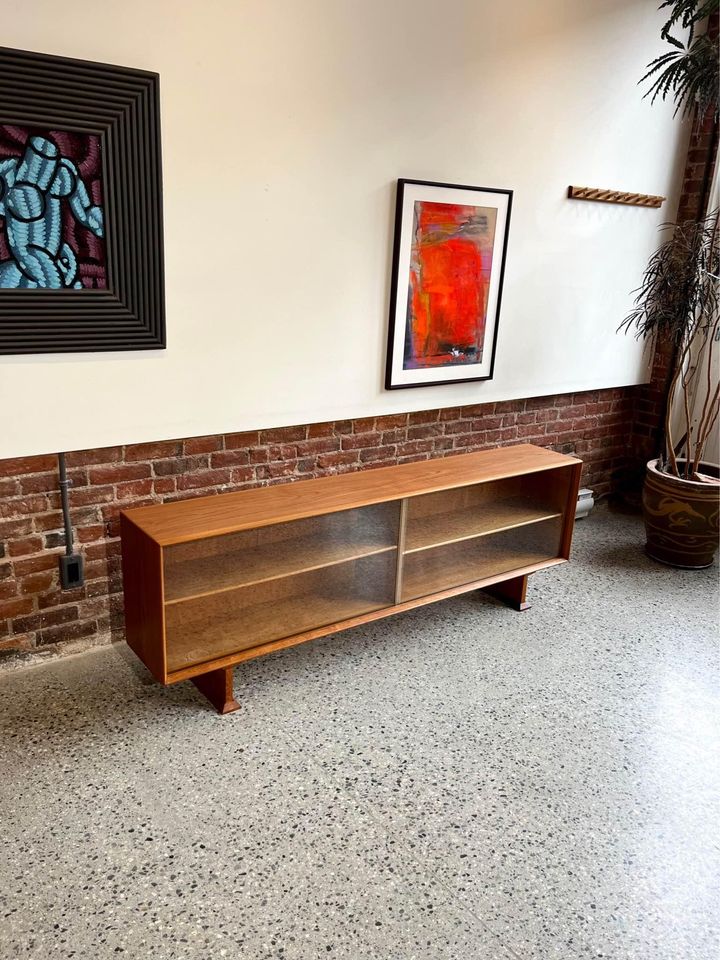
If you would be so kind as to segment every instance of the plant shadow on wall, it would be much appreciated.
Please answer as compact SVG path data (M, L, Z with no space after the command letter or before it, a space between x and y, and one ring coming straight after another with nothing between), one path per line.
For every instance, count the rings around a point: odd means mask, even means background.
M643 509L647 538L647 553L654 559L680 567L699 568L711 564L717 547L720 510L720 466L704 461L705 449L717 430L720 411L720 299L718 295L720 267L719 207L707 211L709 195L717 205L717 189L709 186L714 157L710 154L706 169L700 210L695 219L662 226L672 234L651 257L636 296L634 308L618 329L636 330L637 336L669 351L670 361L664 392L659 455L648 463L643 493ZM675 113L694 114L695 129L700 129L710 116L717 133L718 113L718 57L717 20L720 0L664 0L659 9L670 8L670 15L660 35L674 49L653 60L641 82L654 77L648 97L675 100ZM677 30L687 31L685 44L676 36Z

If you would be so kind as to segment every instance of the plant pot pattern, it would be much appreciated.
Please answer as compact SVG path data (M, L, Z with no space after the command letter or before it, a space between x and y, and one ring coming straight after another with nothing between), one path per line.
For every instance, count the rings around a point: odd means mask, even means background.
M643 495L643 509L647 538L646 550L649 556L666 564L691 569L706 567L712 563L717 548L720 520L720 485L684 480L658 471L656 460L648 462ZM720 475L720 468L703 462L701 472L714 476Z

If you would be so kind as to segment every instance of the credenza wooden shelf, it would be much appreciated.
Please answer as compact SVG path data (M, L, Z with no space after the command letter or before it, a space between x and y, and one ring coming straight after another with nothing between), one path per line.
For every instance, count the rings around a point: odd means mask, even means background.
M474 453L124 511L121 524L127 642L159 682L168 685L190 678L221 713L237 709L232 690L232 667L239 662L472 589L487 588L518 609L524 609L528 574L565 561L569 556L581 465L580 460L525 444Z

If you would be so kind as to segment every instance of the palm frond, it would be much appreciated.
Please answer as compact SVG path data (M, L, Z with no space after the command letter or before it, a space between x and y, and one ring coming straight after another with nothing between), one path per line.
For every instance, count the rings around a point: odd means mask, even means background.
M720 388L712 394L711 383L713 345L720 340L720 209L715 209L702 220L662 225L673 228L672 234L650 258L640 287L636 289L633 308L617 329L627 332L634 329L638 339L665 340L673 345L672 357L665 385L660 468L680 477L672 435L673 409L679 404L684 405L687 423L686 435L682 442L687 450L684 476L689 477L691 470L696 472L709 436L720 413ZM707 393L697 431L691 435L688 400L694 391L694 385L707 375ZM703 356L706 370L699 361Z
M718 228L718 210L714 210L702 220L663 224L661 229L673 228L673 233L650 258L641 285L635 291L634 307L618 328L627 332L635 327L637 339L661 337L679 345L698 332L708 331L717 321L720 304L720 232Z
M667 40L670 36L670 31L677 25L684 29L691 29L697 24L701 23L714 12L720 8L720 0L663 0L658 7L659 11L670 7L670 16L663 26L661 32L661 37Z
M702 116L712 109L716 119L720 112L719 100L720 76L717 39L713 40L705 33L695 36L695 27L720 8L720 0L663 0L658 9L670 8L670 17L662 27L661 38L671 45L674 49L653 59L639 82L643 83L652 78L652 82L644 96L650 96L652 104L657 99L665 100L672 97L676 105L675 114L681 111L683 116L690 114L696 107ZM689 32L684 43L672 33L677 27Z
M693 41L691 46L680 51L672 51L657 58L648 65L648 69L641 79L641 83L653 77L653 81L644 96L651 96L651 104L657 99L665 100L672 96L676 104L675 113L689 114L696 106L702 114L711 109L718 115L718 89L720 82L720 73L717 54L717 44L704 34Z

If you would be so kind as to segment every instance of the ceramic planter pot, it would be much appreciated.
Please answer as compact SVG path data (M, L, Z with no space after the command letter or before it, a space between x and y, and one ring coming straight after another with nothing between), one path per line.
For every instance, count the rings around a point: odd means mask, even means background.
M711 564L718 546L720 507L720 485L680 479L657 470L657 460L648 461L642 500L647 539L646 552L652 558L673 566L692 569L707 567ZM702 462L699 471L715 478L720 476L720 466Z

